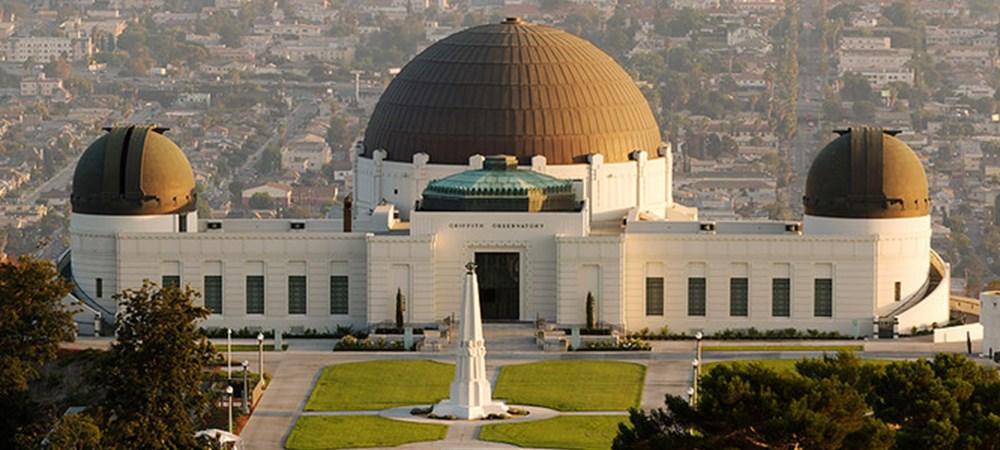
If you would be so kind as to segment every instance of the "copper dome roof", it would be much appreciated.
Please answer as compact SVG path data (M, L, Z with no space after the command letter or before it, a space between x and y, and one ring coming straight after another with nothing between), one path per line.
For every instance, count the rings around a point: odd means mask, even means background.
M111 129L88 147L78 161L74 174L71 197L72 211L76 213L106 215L148 215L181 213L195 210L197 197L192 169L185 155L175 143L161 133L166 129L150 126L131 126Z
M627 161L634 150L643 150L656 159L661 141L658 126L645 98L627 73L609 56L587 41L555 28L527 23L513 17L501 23L478 26L451 35L427 48L406 65L390 84L376 105L365 134L365 155L370 158L374 150L386 150L388 160L410 162L416 152L428 153L432 164L467 164L471 155L511 154L527 165L533 155L544 155L549 164L568 164L586 162L587 155L601 153L607 162Z
M818 154L809 170L804 199L805 213L814 216L846 218L903 218L929 215L930 208L927 178L920 160L910 147L883 129L863 127L839 131L840 136L831 142Z

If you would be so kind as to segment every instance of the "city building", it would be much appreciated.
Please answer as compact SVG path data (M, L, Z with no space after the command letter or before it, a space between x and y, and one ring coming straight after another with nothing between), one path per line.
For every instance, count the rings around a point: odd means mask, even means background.
M843 50L870 50L891 49L891 37L863 36L844 36L840 38L840 48Z
M32 37L13 37L7 38L4 46L7 61L18 62L31 61L39 63L44 63L56 60L60 58L65 58L70 61L88 61L93 53L93 46L90 38L50 37Z
M20 82L20 95L23 97L42 97L58 103L68 102L71 96L68 90L64 88L62 79L50 79L46 77L44 73L40 73L36 76L31 76L23 78Z
M281 150L281 160L282 168L288 170L301 171L306 170L317 171L332 160L332 152L324 137L311 133L306 133L295 138L286 144Z
M852 336L892 336L895 330L925 329L948 320L949 266L931 248L931 207L926 174L915 152L891 133L874 127L846 130L818 153L808 176L802 221L717 221L700 218L697 209L673 202L673 150L663 141L649 105L628 74L596 46L561 30L513 19L460 31L428 47L398 73L377 103L354 163L351 201L344 201L344 219L198 219L194 176L183 151L153 126L116 127L96 141L80 157L72 185L71 251L61 262L77 285L74 295L107 320L118 309L111 295L149 279L165 285L190 285L204 294L200 301L213 311L205 326L295 331L378 324L394 320L397 291L407 300L403 320L414 325L435 323L457 311L465 264L476 262L483 319L490 321L547 321L566 326L585 324L587 296L595 298L598 323L629 330L669 328L677 333L741 328L825 330Z

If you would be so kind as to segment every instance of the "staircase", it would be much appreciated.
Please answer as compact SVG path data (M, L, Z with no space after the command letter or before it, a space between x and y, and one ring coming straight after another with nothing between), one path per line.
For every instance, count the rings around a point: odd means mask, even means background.
M483 331L487 352L533 352L539 350L535 340L535 327L533 323L488 323L483 325Z

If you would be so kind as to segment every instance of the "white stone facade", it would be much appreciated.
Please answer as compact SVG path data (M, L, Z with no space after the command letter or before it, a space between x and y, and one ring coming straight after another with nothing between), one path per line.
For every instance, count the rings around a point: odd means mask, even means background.
M980 322L983 328L982 352L988 355L1000 352L1000 291L987 291L980 294Z
M250 219L198 220L196 214L147 216L73 214L70 227L72 273L79 287L106 311L115 311L113 293L141 286L144 279L188 285L205 294L200 301L213 310L206 327L254 327L300 333L308 329L322 331L345 325L361 327L394 321L397 291L405 297L404 321L417 326L436 323L458 312L465 263L482 257L494 266L481 266L480 286L491 290L483 302L498 302L485 319L524 321L543 319L565 326L584 325L588 292L595 297L598 323L628 330L715 331L726 329L814 329L861 337L879 333L929 328L948 321L949 266L930 248L931 216L884 219L833 218L806 215L802 222L730 222L698 220L698 211L672 202L672 159L666 146L661 157L650 159L645 152L635 152L628 162L604 163L602 155L592 155L587 164L549 165L540 155L518 170L533 170L572 182L580 209L560 212L428 211L418 208L420 197L431 180L483 167L484 156L472 155L467 166L431 164L426 154L417 154L410 163L383 160L386 152L374 151L374 158L356 158L353 215L342 220ZM344 232L344 220L350 220L353 232Z
M597 321L631 330L668 328L674 332L713 331L729 328L792 328L836 331L849 336L870 336L874 318L896 312L902 331L947 321L948 268L929 248L929 216L907 219L838 219L806 217L804 222L716 222L661 219L631 211L617 227L593 227L588 204L578 212L449 212L409 211L407 220L397 219L389 206L386 220L391 231L367 232L357 223L352 233L341 232L341 220L199 220L190 213L188 232L179 232L179 216L123 217L74 214L71 225L73 270L77 283L94 298L97 278L102 278L102 305L113 310L110 293L173 276L203 292L206 276L221 276L221 312L210 317L205 326L271 328L294 332L310 328L322 331L340 325L363 326L393 321L397 289L406 297L405 321L415 324L432 324L458 311L463 265L481 252L516 253L518 280L517 320L530 321L540 318L566 325L584 324L587 292L596 297ZM248 276L263 276L263 312L248 312ZM347 277L347 309L333 313L332 277ZM305 277L304 311L293 311L289 296L290 277ZM788 279L788 305L784 312L776 312L774 279ZM821 280L829 280L829 315L816 311ZM928 269L936 262L943 278L928 289ZM736 300L732 279L741 279L746 293ZM651 289L649 280L660 280L660 289ZM734 303L745 301L745 314ZM702 283L704 295L692 293Z

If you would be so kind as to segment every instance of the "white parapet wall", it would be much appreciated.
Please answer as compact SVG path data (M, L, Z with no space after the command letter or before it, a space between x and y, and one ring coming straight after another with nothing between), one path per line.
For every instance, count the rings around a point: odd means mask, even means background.
M980 322L983 328L983 336L982 353L990 355L1000 350L1000 291L987 291L980 294L981 307L980 314Z
M979 341L983 339L983 326L979 323L969 324L935 329L933 332L934 343L966 342L970 337L972 341Z

